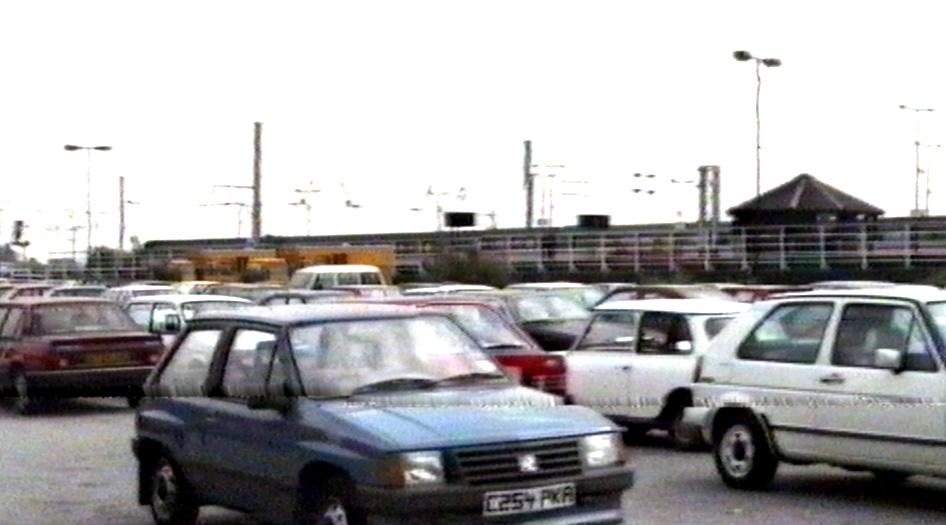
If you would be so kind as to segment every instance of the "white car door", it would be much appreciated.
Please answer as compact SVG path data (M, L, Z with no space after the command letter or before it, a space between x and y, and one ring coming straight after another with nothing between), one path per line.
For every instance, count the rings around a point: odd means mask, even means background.
M764 415L774 435L780 452L789 458L806 459L822 455L831 439L813 431L817 427L823 401L818 389L823 384L820 379L832 373L821 357L827 352L826 335L836 320L835 299L809 299L785 302L773 306L739 344L735 350L736 361L732 366L727 383L735 386L735 390L719 401L726 403L748 404L755 412Z
M818 413L819 432L833 439L825 443L825 455L855 463L880 464L894 470L946 472L946 459L940 447L946 443L946 420L942 404L946 399L946 382L928 330L915 306L905 302L862 299L851 299L844 302L831 350L829 372L821 378L820 388L828 402ZM878 349L889 349L901 352L903 363L901 370L880 369L876 363Z
M565 352L567 376L567 390L576 404L588 406L608 416L625 417L631 415L630 406L633 400L628 396L629 372L633 358L633 350L638 316L636 312L616 311L596 313L585 332L572 350Z
M626 383L625 391L629 399L635 401L628 405L626 412L628 416L640 419L656 419L662 411L667 397L674 389L688 385L692 382L697 360L693 332L686 316L676 313L652 312L644 312L641 317L636 352L630 356L623 375Z

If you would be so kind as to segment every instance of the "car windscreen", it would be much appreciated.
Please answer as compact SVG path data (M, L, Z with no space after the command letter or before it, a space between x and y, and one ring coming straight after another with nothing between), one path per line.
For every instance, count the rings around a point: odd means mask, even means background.
M114 304L95 304L68 304L39 306L33 309L32 316L32 322L33 332L37 335L51 335L90 332L135 331L140 329L129 316Z
M519 322L529 322L563 320L582 320L591 318L590 312L579 304L573 301L557 295L535 295L526 294L513 300L513 309Z
M184 318L188 320L193 318L198 313L210 311L227 311L245 307L251 304L235 301L196 301L181 304L181 311Z
M105 290L100 288L66 288L54 290L50 293L50 296L65 297L101 297Z
M131 291L131 296L138 297L154 295L161 295L176 294L177 292L172 288L157 288L153 289L142 289Z
M732 320L735 316L713 316L705 319L704 324L704 330L708 339L712 339L722 331Z
M385 390L419 389L437 386L441 381L456 377L482 378L488 380L505 378L496 364L480 350L476 343L448 318L437 316L422 316L410 318L335 321L293 328L290 332L290 342L306 395L318 397L348 396Z
M505 322L499 314L487 307L457 304L453 305L436 304L431 307L450 313L460 325L464 329L474 337L482 348L486 349L517 348L530 348L529 342L525 340Z
M946 302L928 303L928 310L932 317L938 331L941 337L946 341Z

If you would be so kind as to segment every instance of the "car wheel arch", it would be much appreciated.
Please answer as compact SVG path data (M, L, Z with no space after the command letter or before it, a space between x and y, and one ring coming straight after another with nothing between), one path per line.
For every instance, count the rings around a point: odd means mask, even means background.
M153 439L141 438L136 447L136 454L139 464L138 474L139 480L138 500L140 504L146 505L150 502L151 486L151 469L159 459L163 457L175 467L180 474L184 484L188 484L185 473L168 448L159 441Z
M351 480L352 478L347 470L333 463L322 460L316 460L308 463L301 469L297 477L297 481L300 493L308 487L316 486L325 479L336 476L341 476Z
M748 407L732 406L718 408L713 415L710 425L712 442L716 443L726 428L726 424L735 420L741 420L748 418L756 423L761 430L771 450L777 457L781 457L780 453L766 416L753 410Z
M658 417L659 421L670 422L676 416L678 411L693 405L693 392L687 387L678 387L667 394L664 398L663 406Z

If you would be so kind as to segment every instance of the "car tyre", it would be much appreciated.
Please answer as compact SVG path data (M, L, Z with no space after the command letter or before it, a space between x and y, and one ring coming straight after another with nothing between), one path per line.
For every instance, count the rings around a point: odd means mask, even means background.
M36 405L36 401L32 395L32 389L26 376L22 370L17 370L13 373L12 382L13 388L12 397L13 409L17 414L26 415L32 413Z
M699 429L684 425L683 417L684 415L684 408L680 407L676 412L674 417L667 430L670 438L675 448L682 451L695 451L704 449L706 445Z
M765 488L773 479L778 466L778 459L771 448L762 428L757 422L746 416L742 416L728 422L714 441L713 454L717 470L724 482L731 487L744 490L757 490Z
M353 483L346 477L338 475L330 477L314 486L305 488L302 497L299 525L365 525L364 517L355 500Z
M191 491L185 482L178 468L166 458L162 456L154 462L150 476L150 484L149 505L156 525L196 525L200 507L196 503Z

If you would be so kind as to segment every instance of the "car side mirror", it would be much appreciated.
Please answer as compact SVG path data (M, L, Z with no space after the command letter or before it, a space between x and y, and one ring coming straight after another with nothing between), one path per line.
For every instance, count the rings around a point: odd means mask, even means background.
M687 340L676 341L673 345L673 350L678 353L689 353L693 351L693 345L691 341Z
M182 325L182 321L180 315L174 313L165 315L164 321L164 332L169 333L177 333L181 331Z
M901 372L903 370L904 360L903 352L899 350L886 348L876 349L874 356L874 365L876 368L889 370L895 373Z

